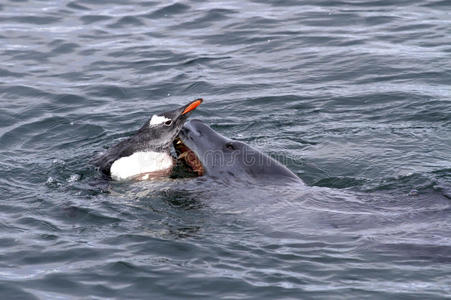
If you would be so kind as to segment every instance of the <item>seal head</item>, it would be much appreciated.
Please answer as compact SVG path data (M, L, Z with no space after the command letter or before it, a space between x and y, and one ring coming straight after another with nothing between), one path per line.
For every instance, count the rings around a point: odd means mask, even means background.
M240 181L265 183L302 183L301 179L286 167L269 156L242 142L233 140L223 136L201 121L194 119L185 123L184 128L180 131L179 138L182 144L177 145L178 141L176 140L175 147L183 150L188 153L190 158L187 162L194 170L196 166L200 170L199 176L203 174L216 178L236 179Z

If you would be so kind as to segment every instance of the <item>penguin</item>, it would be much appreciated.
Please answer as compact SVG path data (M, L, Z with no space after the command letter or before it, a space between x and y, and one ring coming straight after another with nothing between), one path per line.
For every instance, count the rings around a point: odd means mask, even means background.
M171 146L174 140L182 128L185 122L193 110L204 101L199 98L177 109L159 114L155 114L132 136L111 147L93 162L104 175L114 180L121 181L136 179L139 180L145 180L159 177L168 176L175 164L174 160L170 153Z

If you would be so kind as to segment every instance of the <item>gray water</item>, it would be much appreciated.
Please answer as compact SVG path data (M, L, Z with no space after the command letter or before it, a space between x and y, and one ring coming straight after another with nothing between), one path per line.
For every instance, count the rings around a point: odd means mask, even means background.
M451 1L171 1L4 1L0 3L0 293L3 299L99 299L106 298L145 299L256 299L445 298L451 294ZM130 183L104 182L89 161L104 149L134 132L151 115L189 102L199 96L206 101L193 113L223 135L248 143L284 163L306 183L305 187L252 186L222 183L202 178Z

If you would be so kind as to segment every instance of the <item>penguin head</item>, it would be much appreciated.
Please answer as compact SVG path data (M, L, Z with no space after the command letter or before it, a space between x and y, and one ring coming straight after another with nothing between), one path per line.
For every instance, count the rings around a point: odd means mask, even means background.
M162 151L169 149L169 148L173 141L180 131L188 117L195 108L201 104L203 100L199 98L189 103L174 110L152 115L150 119L141 127L137 133L137 137L140 144L148 144L149 148Z

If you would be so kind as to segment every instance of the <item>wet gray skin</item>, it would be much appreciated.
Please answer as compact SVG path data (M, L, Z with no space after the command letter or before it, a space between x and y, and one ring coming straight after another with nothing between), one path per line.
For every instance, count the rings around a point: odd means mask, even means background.
M150 118L143 125L134 135L109 148L106 152L94 161L95 164L104 175L110 176L110 170L113 163L120 158L132 155L134 153L140 151L146 151L165 152L169 153L172 143L194 108L190 109L195 102L202 102L202 99L196 99L188 104L167 112L157 113L158 116L162 116L170 120L154 126L149 126Z
M185 123L179 134L179 137L185 145L194 152L202 164L204 169L205 175L218 179L226 179L227 181L235 179L240 181L257 182L267 184L273 183L278 184L284 183L288 184L293 183L303 184L300 178L286 167L277 161L261 152L242 142L233 140L223 136L215 131L203 122L197 119L193 119Z

